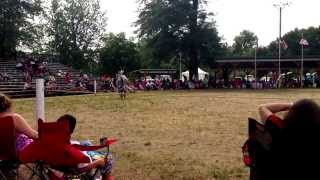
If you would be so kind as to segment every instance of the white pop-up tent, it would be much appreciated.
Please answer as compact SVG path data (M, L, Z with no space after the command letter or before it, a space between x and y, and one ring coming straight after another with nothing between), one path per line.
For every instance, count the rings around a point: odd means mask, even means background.
M198 68L198 72L199 80L203 80L207 74L209 77L209 73L202 70L203 69ZM182 76L188 77L187 78L188 81L189 79L189 71L184 71L186 72L182 72Z

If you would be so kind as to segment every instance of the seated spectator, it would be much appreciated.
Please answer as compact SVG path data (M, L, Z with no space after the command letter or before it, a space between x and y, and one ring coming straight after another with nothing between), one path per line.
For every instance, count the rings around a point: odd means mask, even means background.
M23 70L24 65L20 62L16 64L16 69L21 70Z
M8 74L5 72L2 74L3 78L2 76L3 80L4 81L6 82L9 81L9 79L10 79Z
M205 75L205 77L203 81L202 80L203 86L203 88L209 88L209 79L208 75Z
M259 106L259 112L262 122L270 133L272 138L270 149L267 157L255 157L258 159L264 159L264 163L259 170L258 166L254 173L251 174L253 180L258 179L319 179L320 177L316 164L320 162L320 145L319 141L320 137L320 106L311 100L304 99L293 103L276 103L264 104ZM276 115L277 112L287 111L283 119Z
M188 89L195 89L195 85L193 81L189 80L188 83Z
M58 70L57 75L56 73L57 77L58 77L62 78L64 74L63 74L62 70Z
M146 86L146 90L152 90L152 84L150 80L148 82L147 80Z
M47 71L46 63L42 62L41 62L38 67L38 76L43 77L44 75Z
M79 79L77 80L75 85L76 89L77 90L81 91L86 90L86 84L82 82L82 79Z
M21 115L14 112L12 108L12 100L8 97L5 95L0 93L0 121L5 120L7 120L11 118L13 119L14 127L16 131L16 148L19 154L20 150L21 151L33 141L32 139L37 139L38 137L38 132L31 127L27 122Z
M24 79L24 81L30 83L32 82L32 78L30 74L31 73L25 72L23 73Z
M99 168L102 174L102 180L109 180L113 179L111 175L112 167L112 156L110 153L106 159L104 154L101 152L97 153L99 152L94 153L93 151L88 151L90 152L82 152L84 153L90 158L91 162L92 163L86 164L79 164L79 167L84 168L82 167L87 167L90 169L95 168ZM74 131L76 124L76 118L68 114L65 114L58 119L57 122L68 121L70 130L70 133L71 135ZM82 142L76 141L71 141L71 144L83 144ZM97 158L97 155L101 155L99 156ZM84 143L87 144L87 142Z
M72 82L71 76L72 76L70 71L68 71L67 73L66 71L65 78L65 83L69 84L70 83Z
M83 74L83 80L85 83L89 82L89 78L87 74Z
M49 76L46 76L45 80L47 78L46 82L47 90L52 91L57 89L56 79L55 78L53 74L49 73Z
M32 88L31 84L29 82L25 82L24 85L23 89L26 90L31 90Z

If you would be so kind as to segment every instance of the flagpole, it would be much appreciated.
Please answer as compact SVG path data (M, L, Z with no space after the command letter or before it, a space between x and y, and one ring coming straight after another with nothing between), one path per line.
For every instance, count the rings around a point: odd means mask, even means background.
M258 43L258 39L257 42L255 50L255 89L257 89L257 53Z
M303 88L303 69L304 63L303 65L304 57L304 47L302 46L304 46L302 42L301 44L301 78L300 76L301 82L301 88ZM302 35L302 40L303 38L303 33Z
M279 73L278 78L280 81L281 73L281 34L282 18L282 11L285 7L291 5L288 2L286 3L281 3L272 5L277 8L279 8L280 15L279 26L279 43L278 41L279 45L279 58L278 73ZM279 87L280 89L280 86Z
M280 18L279 23L280 21L279 28L279 64L278 68L280 69L278 69L279 73L278 71L279 75L279 79L280 79L281 73L281 32L282 18L282 7L278 8L280 9Z

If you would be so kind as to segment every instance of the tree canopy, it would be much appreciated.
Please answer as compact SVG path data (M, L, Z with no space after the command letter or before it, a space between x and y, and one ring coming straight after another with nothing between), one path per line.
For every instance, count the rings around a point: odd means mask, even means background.
M258 38L254 33L248 30L243 30L240 34L234 38L233 51L234 54L240 56L252 56L253 52L253 50L257 44Z
M112 33L108 33L110 34L106 34L103 38L103 42L104 44L103 46L100 50L100 54L99 63L102 72L107 74L112 75L116 74L119 70L123 70L126 72L130 72L139 68L140 66L137 48L136 44L130 40L126 38L125 34L124 33L120 33L116 35Z
M304 50L305 55L319 55L320 45L320 25L318 28L314 27L310 27L306 29L294 29L294 30L287 33L283 36L283 39L286 43L288 47L284 52L285 57L286 56L299 56L301 53L301 46L299 43L303 34L303 38L307 40L309 44Z
M140 3L141 7L139 13L139 18L135 25L138 27L138 36L144 40L145 49L152 51L152 58L159 62L168 61L175 59L177 60L178 54L181 53L184 61L185 66L189 69L191 79L194 74L196 79L198 76L198 68L200 64L201 55L212 58L217 54L221 48L220 40L212 17L213 13L208 13L205 9L206 1L202 0L141 0Z
M107 15L100 9L100 0L0 0L0 57L6 57L15 56L18 51L31 51L35 53L46 53L57 55L62 63L93 72L103 71L112 74L121 69L129 71L139 68L179 68L181 58L182 68L190 70L190 78L197 78L198 67L214 68L216 57L253 57L256 43L258 38L251 30L244 30L234 38L234 43L230 46L226 43L221 43L222 39L219 35L214 19L214 15L206 10L207 0L136 0L140 4L138 11L139 15L138 20L134 23L137 28L138 41L126 38L125 34L105 34ZM281 51L283 57L301 56L301 46L299 42L302 36L310 43L305 48L303 53L307 56L319 55L320 45L320 26L303 29L295 29L283 35L282 39L289 46ZM258 57L278 57L278 40L276 39L267 46L259 46L258 51Z
M50 44L54 52L58 52L63 63L72 65L77 68L86 67L93 59L91 58L95 57L94 52L100 45L100 40L105 30L106 22L106 18L105 13L101 11L100 7L99 0L93 0L89 1L85 0L52 0L50 13L48 17L50 25L48 29L49 35L52 40Z
M15 56L17 49L17 47L25 45L27 46L30 45L37 33L36 28L34 21L35 17L39 15L42 11L41 0L1 0L0 3L0 57L6 57Z

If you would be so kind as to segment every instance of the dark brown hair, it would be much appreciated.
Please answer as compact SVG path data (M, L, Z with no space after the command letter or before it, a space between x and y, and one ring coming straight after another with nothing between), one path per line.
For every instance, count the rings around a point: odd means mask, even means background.
M5 95L0 93L0 113L5 112L10 109L12 105L12 101L9 97Z
M290 109L284 118L285 127L287 130L294 131L298 130L297 131L302 133L308 133L312 130L320 131L320 106L312 100L308 99L303 99L298 101L297 101ZM307 132L302 132L305 131Z
M57 122L68 121L69 125L70 134L72 134L75 128L76 124L76 118L74 116L67 114L64 115L59 118L58 118Z
M284 117L284 127L282 132L282 136L274 140L274 145L272 154L273 160L273 168L270 172L274 178L270 179L319 179L320 175L314 164L320 162L320 106L312 100L308 99L302 99L295 103ZM302 177L304 178L297 178Z

